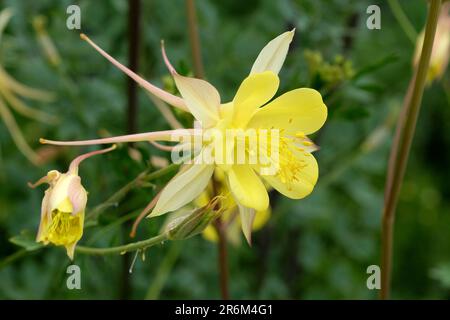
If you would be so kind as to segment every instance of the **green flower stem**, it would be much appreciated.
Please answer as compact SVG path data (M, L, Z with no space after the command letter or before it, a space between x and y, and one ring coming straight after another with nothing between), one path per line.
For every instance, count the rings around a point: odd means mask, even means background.
M173 242L171 245L169 250L160 264L158 269L155 274L147 291L145 298L145 300L156 300L159 298L161 291L166 283L170 273L172 270L181 252L183 241Z
M394 16L406 35L413 44L414 45L416 41L417 35L417 33L404 11L402 9L398 1L399 0L388 0L388 3L391 9Z
M424 42L418 67L411 81L409 90L406 96L402 112L397 125L397 131L391 149L385 192L385 199L382 222L382 251L381 274L381 286L380 297L383 299L389 299L392 259L392 254L393 232L395 212L413 138L423 95L431 54L435 36L439 13L442 1L440 0L431 0L426 23Z
M114 247L102 248L79 246L76 247L76 253L95 255L122 254L132 251L142 250L155 245L160 244L168 239L168 234L164 233L154 237L144 240L131 243L124 245Z
M1 260L0 261L0 270L7 266L8 265L25 256L30 252L25 249L21 249L10 255Z
M39 165L40 161L39 157L33 150L26 141L16 121L15 120L13 115L5 104L0 97L0 117L4 122L14 142L17 146L20 152L33 164L37 166Z
M87 215L87 219L91 220L94 219L104 212L108 207L115 205L119 202L133 189L140 186L142 183L157 179L163 176L176 170L180 166L176 164L171 164L166 167L153 172L144 171L138 175L135 179L131 181L116 192L108 199L104 202L98 205L91 210Z

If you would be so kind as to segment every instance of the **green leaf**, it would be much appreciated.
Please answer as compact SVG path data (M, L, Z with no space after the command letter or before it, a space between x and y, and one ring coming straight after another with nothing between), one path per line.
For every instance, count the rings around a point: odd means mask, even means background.
M384 57L374 63L368 65L358 70L352 79L352 81L355 81L364 76L368 74L372 73L388 65L395 62L399 59L399 56L395 53L391 53Z
M34 235L31 231L27 230L23 230L20 234L9 239L10 242L18 246L22 247L28 251L34 251L39 249L45 246L41 243L37 243Z

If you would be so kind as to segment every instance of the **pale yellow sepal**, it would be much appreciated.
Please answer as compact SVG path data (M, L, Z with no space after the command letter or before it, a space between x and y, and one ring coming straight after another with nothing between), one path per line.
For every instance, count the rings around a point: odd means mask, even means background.
M206 187L214 171L214 165L210 164L196 164L191 166L182 173L174 177L164 188L154 209L149 216L150 217L158 216L178 209L192 201L201 194Z
M182 96L189 110L196 119L201 122L203 128L209 128L213 126L218 122L219 118L220 96L218 92L211 84L204 80L182 76L176 73L173 74L176 85Z
M252 237L251 239L252 234L253 224L255 217L255 209L246 207L241 205L238 205L240 214L241 224L242 231L249 245L251 245L252 241Z
M278 74L285 60L286 56L288 52L289 46L294 36L295 30L294 29L280 35L272 40L262 49L252 67L250 74L259 73L266 71L271 71Z

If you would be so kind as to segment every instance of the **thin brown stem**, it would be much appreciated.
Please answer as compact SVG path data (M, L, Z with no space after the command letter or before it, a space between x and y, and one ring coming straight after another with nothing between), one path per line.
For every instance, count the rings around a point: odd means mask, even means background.
M128 52L129 68L137 74L139 65L139 53L140 31L140 0L128 0ZM137 85L133 79L128 78L127 96L128 98L126 128L129 134L137 132L137 118L138 108ZM131 261L129 255L123 255L122 260L121 280L120 285L120 299L128 299L132 291L132 287L129 275L129 269ZM124 238L128 238L128 232L129 224L125 223L122 227L122 234Z
M140 16L139 12L140 8L140 0L129 0L128 25L129 53L128 51L129 68L137 74L139 66L139 56L140 34ZM137 83L132 79L128 77L128 92L127 127L128 133L135 133L137 130L137 115L138 111L137 88Z
M135 220L132 226L132 228L129 236L132 238L134 238L136 234L137 230L137 228L142 220L148 215L149 211L153 209L155 206L161 194L161 190L149 203L139 215Z
M223 222L220 217L213 223L218 235L218 256L219 278L222 299L227 300L229 299L229 295L228 282L229 284L228 265L227 241L226 232L227 224ZM192 55L194 66L194 72L196 77L201 78L205 77L204 69L202 61L197 18L196 10L194 0L186 0L186 6L188 23L189 33L189 38ZM217 182L213 177L212 181L213 193L213 197L218 196L218 189Z
M382 239L381 284L380 299L389 299L390 292L392 257L393 235L395 215L396 208L401 187L405 172L422 100L428 69L435 36L438 18L441 6L441 0L431 0L426 23L424 42L418 67L414 75L406 97L402 112L397 125L397 130L391 150L390 160L388 167L388 175L385 189L386 191L382 222Z
M192 56L194 67L194 72L196 77L201 78L205 77L204 69L202 61L201 52L200 42L198 28L197 16L196 11L195 4L194 0L186 0L187 18L188 22L189 38Z

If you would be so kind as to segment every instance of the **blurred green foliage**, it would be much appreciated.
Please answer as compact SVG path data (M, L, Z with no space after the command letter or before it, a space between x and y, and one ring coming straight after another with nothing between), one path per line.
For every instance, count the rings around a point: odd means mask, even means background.
M398 113L411 73L411 60L414 48L392 15L385 1L332 0L328 1L304 0L231 0L225 1L197 0L202 51L207 77L221 92L223 101L230 100L264 44L285 30L296 27L296 36L282 72L280 93L297 87L310 86L320 90L329 109L329 118L325 126L313 139L322 148L317 154L321 177L312 195L303 201L290 200L273 193L270 198L274 213L267 226L255 234L253 246L229 246L230 287L232 298L301 299L376 299L377 293L366 288L367 266L379 263L381 215L385 174L394 121L386 121ZM17 150L4 126L0 123L0 298L11 299L104 299L124 297L133 298L219 298L216 245L198 236L182 242L170 242L147 249L145 262L138 257L130 274L122 256L76 256L75 261L82 269L82 291L66 289L66 268L70 263L61 248L37 248L32 241L38 225L43 190L28 190L26 183L37 179L53 168L65 172L71 159L89 148L60 148L43 167L33 167ZM61 125L47 126L16 116L30 144L41 153L50 152L38 145L38 137L45 137L64 140L93 138L106 133L118 135L126 132L126 77L80 39L78 32L66 29L66 8L71 4L79 4L82 14L82 30L121 62L127 62L127 0L96 1L0 0L0 8L12 7L15 14L3 37L0 49L1 64L20 82L54 92L58 98L51 104L29 103L59 116ZM450 136L449 74L427 89L398 210L395 232L393 298L450 298L450 224ZM169 86L158 43L163 38L172 61L187 74L192 67L183 1L142 0L142 44L140 52L140 73L155 84ZM134 160L125 145L115 152L84 162L79 170L90 196L88 206L92 208L107 200L112 194L147 168L154 169L148 161L151 155L167 155L146 144L136 144L143 161ZM117 205L106 209L93 227L87 228L81 243L85 245L112 246L131 241L118 222L132 219L155 195L155 185L161 186L170 178L168 174L132 191ZM144 92L139 90L139 131L161 130L169 127ZM61 56L61 63L56 66L47 59L38 42L32 22L38 16L45 17L47 31ZM423 0L402 0L401 4L418 32L425 21L426 4ZM366 29L366 7L375 3L381 6L382 30ZM141 240L157 233L165 218L156 218L142 222L137 236ZM189 118L178 114L180 122L188 123ZM131 290L122 287L128 280Z

